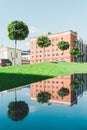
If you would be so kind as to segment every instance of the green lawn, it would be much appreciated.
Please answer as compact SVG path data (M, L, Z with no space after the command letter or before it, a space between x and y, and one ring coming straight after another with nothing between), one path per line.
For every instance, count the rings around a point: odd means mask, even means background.
M16 87L32 83L38 81L50 78L59 76L64 75L66 75L78 73L87 73L87 63L71 63L65 62L62 62L58 63L41 63L29 65L13 66L5 67L1 67L0 70L0 91Z

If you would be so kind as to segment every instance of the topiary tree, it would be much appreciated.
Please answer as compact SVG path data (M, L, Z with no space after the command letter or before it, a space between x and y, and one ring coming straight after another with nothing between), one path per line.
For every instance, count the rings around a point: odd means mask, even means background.
M15 48L14 61L14 65L16 65L16 52L17 40L23 40L28 37L29 31L28 26L22 21L15 21L11 22L8 26L8 35L9 39L14 40L15 40Z
M77 47L74 47L70 48L70 54L75 58L82 58L84 56L84 52L80 51L81 50Z
M69 89L62 87L63 88L59 89L58 94L63 100L63 97L69 95Z
M10 118L15 121L23 120L28 114L29 111L28 104L23 101L18 101L14 102L10 102L8 106L9 110L8 109L8 114L9 118Z
M82 58L84 56L84 52L80 51L76 54L77 59L78 58Z
M79 49L78 47L71 47L70 49L70 53L72 56L76 56L80 50Z
M43 91L45 92L41 91L42 92L38 93L37 97L37 101L41 103L48 103L49 99L50 101L51 95L49 92Z
M37 38L37 42L36 42L39 47L44 49L43 53L44 51L45 53L45 48L51 45L51 40L46 36L41 36ZM45 60L45 55L44 57L44 62ZM43 54L44 56L44 53Z
M83 61L84 52L81 51L80 50L76 56L76 58L78 58L82 59L82 63Z
M63 51L63 56L64 54L64 50L70 49L69 48L69 43L65 41L61 41L57 43L57 47L61 50Z

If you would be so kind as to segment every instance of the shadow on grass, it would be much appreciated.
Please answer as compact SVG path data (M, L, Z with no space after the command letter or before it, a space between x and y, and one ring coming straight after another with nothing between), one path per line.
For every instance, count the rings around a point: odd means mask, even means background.
M50 62L53 63L57 63L55 64L67 62L65 61L56 61L54 62Z
M47 79L51 78L53 77L47 76L38 75L26 74L28 75L20 74L6 73L0 73L0 91L6 90L17 87L25 85L36 82Z
M52 62L50 63L54 63L58 64L60 62L58 61L56 62Z

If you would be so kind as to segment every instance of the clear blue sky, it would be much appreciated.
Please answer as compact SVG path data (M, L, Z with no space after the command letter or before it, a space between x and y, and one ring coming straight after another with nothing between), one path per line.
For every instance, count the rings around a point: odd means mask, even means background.
M70 30L76 31L78 34L82 39L87 41L87 0L0 0L0 46L2 43L5 47L6 46L14 47L14 41L9 40L8 35L7 27L9 23L15 20L21 20L25 22L28 26L30 30L30 32L29 36L26 40L22 41L18 41L17 47L20 49L25 49L23 50L29 49L29 41L32 36L36 36L39 34L45 33L46 32L50 32L54 33L61 32L65 31Z

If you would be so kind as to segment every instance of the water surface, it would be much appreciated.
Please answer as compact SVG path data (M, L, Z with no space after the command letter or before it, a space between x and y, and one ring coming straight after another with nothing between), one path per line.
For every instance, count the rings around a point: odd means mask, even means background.
M0 92L0 130L5 130L3 129L10 130L17 130L15 129L22 130L67 130L83 130L81 129L87 130L87 75L79 74L81 75L74 75L62 77L59 77L50 79L35 83L32 84L24 87L18 88L11 90ZM8 114L9 109L8 106L11 102L17 102L19 101L23 101L28 105L29 111L23 119L13 120ZM50 93L51 95L51 97L48 103L39 103L37 100L37 94L43 91L46 91ZM66 88L69 90L69 94L63 97L59 96L58 93L58 92L62 87ZM76 79L79 79L79 88L76 90L71 90L70 84L74 81L78 80Z

